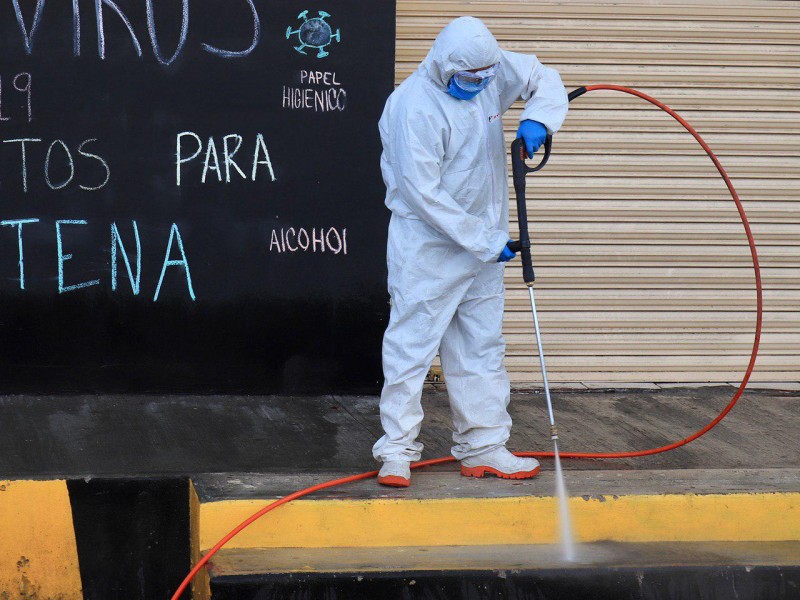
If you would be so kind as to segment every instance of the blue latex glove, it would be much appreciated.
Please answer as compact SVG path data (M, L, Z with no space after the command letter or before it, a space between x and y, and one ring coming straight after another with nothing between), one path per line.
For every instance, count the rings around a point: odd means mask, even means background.
M516 137L523 138L526 146L527 154L527 158L532 158L534 154L545 141L547 133L546 127L540 122L529 119L522 121L518 130Z
M517 255L509 248L507 244L503 249L500 255L497 260L497 262L506 262L512 259ZM513 242L509 239L509 243Z

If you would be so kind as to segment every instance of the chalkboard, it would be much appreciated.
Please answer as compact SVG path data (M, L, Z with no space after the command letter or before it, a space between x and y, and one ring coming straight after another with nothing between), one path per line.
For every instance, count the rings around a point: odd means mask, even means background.
M319 4L286 0L5 0L0 7L0 384L3 392L310 393L375 392L381 384L380 345L388 317L385 252L388 217L379 167L380 145L376 121L393 86L395 2L339 0Z

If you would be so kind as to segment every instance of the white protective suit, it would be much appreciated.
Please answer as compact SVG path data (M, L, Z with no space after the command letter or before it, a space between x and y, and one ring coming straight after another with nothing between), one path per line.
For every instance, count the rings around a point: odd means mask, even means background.
M459 460L503 446L509 437L511 420L507 410L511 388L503 363L505 348L502 327L504 305L503 264L496 261L508 240L508 180L502 116L517 99L527 101L521 119L539 120L551 134L559 129L567 113L568 98L558 72L541 64L535 56L503 51L480 19L462 16L443 28L422 64L388 98L379 125L383 148L381 167L387 190L385 203L392 212L388 235L387 258L391 316L383 341L383 368L385 380L380 401L381 420L385 433L373 447L376 460L419 460L423 444L416 441L423 417L421 397L425 375L439 349L451 407L454 431L452 455ZM448 81L455 72L479 68L500 62L496 80L470 100L456 99L447 92Z

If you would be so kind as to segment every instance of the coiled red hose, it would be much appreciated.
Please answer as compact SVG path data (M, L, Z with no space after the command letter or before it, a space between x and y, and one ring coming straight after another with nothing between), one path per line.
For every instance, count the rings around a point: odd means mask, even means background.
M622 452L560 452L561 457L578 459L623 458L639 457L666 452L687 444L707 433L721 421L735 405L744 391L754 368L757 357L762 327L763 309L762 284L756 246L744 208L730 179L721 164L708 145L691 125L673 110L663 103L640 91L623 86L608 84L585 85L585 91L604 90L614 90L637 96L657 106L672 116L697 140L709 157L725 182L740 216L750 249L755 278L756 298L756 323L753 344L750 358L746 371L738 388L725 408L710 422L692 435L670 444L645 450ZM260 517L286 503L321 490L377 476L379 471L375 470L325 482L300 490L271 503L258 511L229 532L207 552L192 569L173 595L171 600L178 600L194 578L216 552L220 550L227 542ZM451 456L416 462L410 466L413 469L454 461L456 460ZM531 457L554 457L554 452L516 452L516 456Z

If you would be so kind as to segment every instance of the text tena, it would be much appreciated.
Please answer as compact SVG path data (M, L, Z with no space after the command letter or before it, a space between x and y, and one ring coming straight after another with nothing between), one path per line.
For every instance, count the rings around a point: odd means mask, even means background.
M327 228L310 228L312 229L288 227L288 228L273 229L270 238L269 251L278 253L309 252L328 252L334 254L347 254L347 228L339 230L333 227Z

